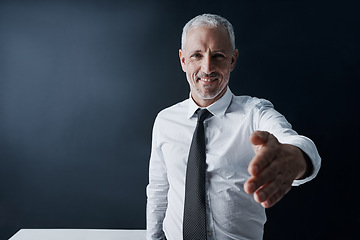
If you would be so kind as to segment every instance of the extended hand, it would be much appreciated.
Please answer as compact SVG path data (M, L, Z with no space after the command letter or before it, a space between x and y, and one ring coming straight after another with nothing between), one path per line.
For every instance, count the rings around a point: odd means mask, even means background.
M263 207L268 208L272 206L280 200L291 188L293 180L301 178L304 174L306 170L306 162L300 149L292 145L279 143L276 137L269 133L264 131L256 131L251 135L250 140L254 147L255 155L249 165L248 170L251 176L247 181L244 186L245 191L249 194L254 194L254 198L257 202L261 203Z

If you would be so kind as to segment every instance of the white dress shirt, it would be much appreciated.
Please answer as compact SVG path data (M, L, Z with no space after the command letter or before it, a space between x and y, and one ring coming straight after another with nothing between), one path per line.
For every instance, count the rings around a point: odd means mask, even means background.
M256 130L267 131L271 133L282 143L291 144L300 148L310 157L314 167L312 175L302 180L294 180L293 185L298 185L306 182L314 178L319 170L321 160L314 144L311 140L303 136L298 135L284 117L274 109L272 104L266 100L245 96L234 96L228 87L224 96L207 108L213 115L204 122L206 145L206 160L207 164L206 183L207 224L208 240L216 239L220 240L235 239L263 239L263 227L266 220L265 209L254 200L252 195L246 194L243 187L245 182L250 176L247 169L249 163L255 155L248 137ZM152 149L149 170L149 183L147 187L147 239L163 239L165 233L168 240L178 240L183 239L182 228L184 204L186 169L190 145L197 120L195 111L199 108L191 97L186 100L161 111L156 118L153 129Z

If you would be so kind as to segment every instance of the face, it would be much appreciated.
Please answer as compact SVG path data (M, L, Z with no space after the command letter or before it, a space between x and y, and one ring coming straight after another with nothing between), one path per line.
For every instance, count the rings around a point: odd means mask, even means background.
M230 76L230 72L234 69L238 55L238 50L233 51L231 45L230 38L227 31L224 27L220 26L215 28L201 27L196 27L192 28L188 31L184 48L179 50L179 54L182 68L185 73L191 89L191 95L194 100L199 106L204 107L208 106L223 96L226 91Z

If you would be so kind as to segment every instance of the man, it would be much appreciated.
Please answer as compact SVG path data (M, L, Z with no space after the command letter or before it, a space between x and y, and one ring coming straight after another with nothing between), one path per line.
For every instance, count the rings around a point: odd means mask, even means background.
M179 54L181 65L190 86L190 98L164 110L159 113L154 123L152 149L149 171L149 184L147 188L147 239L168 239L172 240L183 239L262 239L264 224L266 220L265 209L274 205L294 186L304 183L315 177L320 167L320 159L315 146L311 140L297 134L283 116L277 112L269 101L250 97L233 95L228 86L230 73L234 69L239 52L235 47L235 39L232 25L225 19L217 15L205 14L196 17L188 22L183 29L182 44ZM185 204L188 198L188 178L190 162L189 150L192 151L192 140L200 109L208 109L210 116L201 121L204 131L206 148L205 152L206 159L204 201L206 215L205 220L189 219L193 221L203 221L206 228L206 237L185 237L186 230L184 226L186 209ZM192 210L197 212L198 206Z

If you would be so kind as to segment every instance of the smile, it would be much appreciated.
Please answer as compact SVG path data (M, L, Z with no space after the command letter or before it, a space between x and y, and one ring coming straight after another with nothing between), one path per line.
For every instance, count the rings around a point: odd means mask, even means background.
M200 80L204 82L209 82L217 80L217 78L198 78L198 80Z

